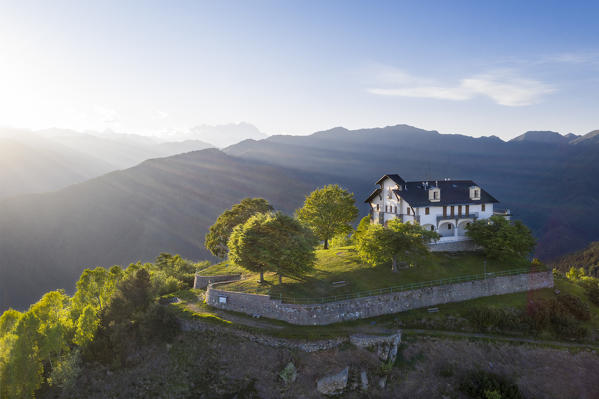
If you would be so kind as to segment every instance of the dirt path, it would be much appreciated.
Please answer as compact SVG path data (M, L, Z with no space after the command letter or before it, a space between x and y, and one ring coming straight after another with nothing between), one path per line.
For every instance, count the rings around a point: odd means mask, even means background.
M541 345L556 346L572 348L589 348L599 350L599 346L590 344L582 343L557 341L539 340L521 337L515 337L478 333L471 333L436 330L414 329L402 329L402 333L410 335L420 335L453 337L468 338L472 338L492 340L521 343L527 343Z

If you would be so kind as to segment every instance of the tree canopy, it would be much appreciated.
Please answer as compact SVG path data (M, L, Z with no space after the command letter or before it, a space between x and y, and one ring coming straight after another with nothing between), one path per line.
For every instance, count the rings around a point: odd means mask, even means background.
M210 228L205 238L205 247L215 256L221 258L225 258L228 252L228 241L233 230L236 226L244 223L255 214L273 211L273 207L264 198L245 198L239 203L235 205L221 214Z
M124 269L120 267L85 269L76 285L76 291L72 298L60 290L48 292L24 313L9 309L0 316L0 397L28 398L36 395L36 391L46 389L45 384L64 388L75 383L79 373L79 364L84 357L93 354L92 359L113 362L118 355L122 359L130 355L138 340L159 337L164 340L172 338L177 326L175 316L164 307L154 303L156 295L164 292L166 281L172 280L176 282L171 292L180 287L190 287L189 276L198 265L178 256L164 253L158 257L155 264L137 262Z
M438 238L438 234L423 228L419 224L402 223L397 219L388 222L387 227L377 224L372 224L367 227L363 225L361 231L357 238L357 249L360 256L368 263L375 265L392 262L392 271L397 271L397 266L399 261L408 262L413 262L416 258L428 253L427 242Z
M476 221L470 225L466 233L474 242L482 247L488 257L494 258L525 257L529 255L534 249L536 242L531 232L522 222L518 221L512 223L501 216L493 216L489 219Z
M263 275L265 271L277 272L280 282L282 276L297 276L309 270L313 267L315 260L314 248L318 242L312 232L292 217L278 213L258 214L253 216L245 223L236 227L231 235L228 245L230 249L229 256L233 262L246 269L260 273L260 283L264 282Z
M352 232L351 222L358 216L358 210L355 204L354 194L349 192L336 185L327 185L310 193L306 198L303 207L296 211L298 220L308 226L321 241L324 241L324 248L328 250L328 241L337 234Z

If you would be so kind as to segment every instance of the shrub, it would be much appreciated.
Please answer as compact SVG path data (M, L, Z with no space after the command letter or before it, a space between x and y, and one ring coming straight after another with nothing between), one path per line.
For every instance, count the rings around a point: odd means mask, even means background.
M594 304L598 306L599 306L599 285L595 285L590 287L586 289L586 293L590 301Z
M546 301L542 301L532 302L532 301L528 303L527 312L524 318L525 323L527 324L532 331L539 332L547 328L551 323L551 308L550 304Z
M441 365L439 370L439 374L441 377L448 378L453 376L455 372L454 368L455 368L454 364L449 362Z
M330 246L332 248L336 248L348 246L352 245L353 241L352 239L352 235L344 233L335 236L331 239Z
M503 377L496 374L480 370L478 371L470 372L463 378L459 386L459 390L464 393L473 398L488 399L494 398L511 399L523 399L524 397L520 392L518 386Z
M465 316L475 328L481 331L487 331L495 329L500 330L517 330L520 326L520 317L518 312L501 309L497 309L488 307L479 307L469 310Z
M583 302L580 298L569 294L566 294L558 296L558 302L573 316L577 319L585 321L590 319L591 316L589 308L587 304Z
M140 327L143 338L149 341L156 340L169 342L175 337L179 330L179 325L176 316L164 306L156 304L152 304L148 309L142 318Z
M562 338L579 339L584 338L588 334L588 330L583 326L573 317L567 314L562 313L558 313L551 316L551 328L554 334L558 337Z

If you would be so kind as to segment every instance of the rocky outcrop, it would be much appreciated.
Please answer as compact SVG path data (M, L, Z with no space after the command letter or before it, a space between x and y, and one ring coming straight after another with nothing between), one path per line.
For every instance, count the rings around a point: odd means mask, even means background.
M368 390L369 383L368 382L368 378L366 370L362 370L360 374L360 386L362 391L365 392Z
M338 373L326 376L322 378L317 381L317 391L322 394L330 396L342 394L345 389L347 385L349 374L349 367L347 367Z
M350 342L357 347L375 351L381 361L393 364L395 361L397 356L399 345L401 342L401 332L399 331L394 334L385 336L356 334L350 336Z

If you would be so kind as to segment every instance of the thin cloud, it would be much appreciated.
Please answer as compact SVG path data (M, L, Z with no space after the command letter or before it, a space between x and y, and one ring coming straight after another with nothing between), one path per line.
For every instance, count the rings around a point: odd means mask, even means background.
M97 105L96 104L93 109L95 113L99 116L103 123L115 123L119 121L118 113L113 109Z
M439 99L443 100L460 101L468 100L480 96L486 96L499 105L508 106L524 106L538 103L542 97L555 91L554 87L539 81L519 77L511 71L494 71L461 79L458 84L453 86L440 84L432 80L412 76L401 70L384 71L379 77L386 82L388 87L371 88L366 91L376 95ZM392 80L393 75L399 79Z

